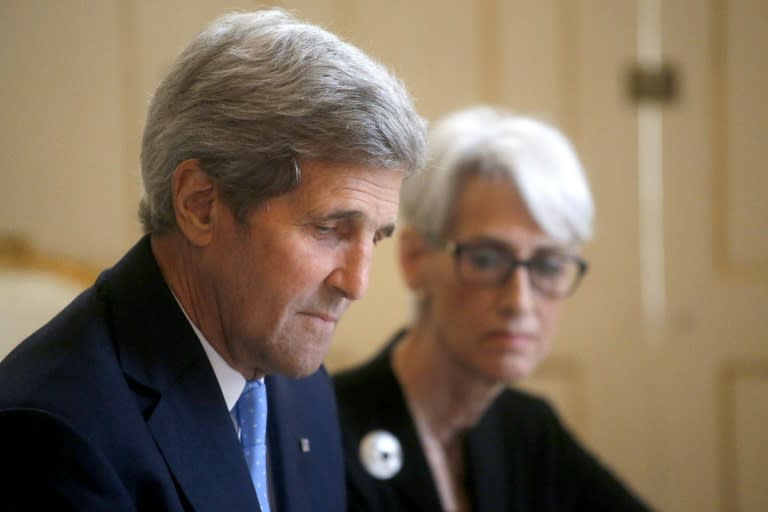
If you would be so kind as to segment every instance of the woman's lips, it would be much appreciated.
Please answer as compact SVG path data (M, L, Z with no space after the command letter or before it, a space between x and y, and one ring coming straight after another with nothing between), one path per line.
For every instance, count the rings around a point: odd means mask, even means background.
M488 337L489 338L509 349L521 349L526 347L535 342L536 338L533 333L526 331L496 330L489 332Z

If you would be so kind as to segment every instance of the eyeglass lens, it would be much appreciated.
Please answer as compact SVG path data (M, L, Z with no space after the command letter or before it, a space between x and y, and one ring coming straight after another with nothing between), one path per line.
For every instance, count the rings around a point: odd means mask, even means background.
M574 289L583 271L583 263L572 255L551 251L539 253L527 260L519 260L503 248L492 245L478 245L462 244L455 247L455 256L460 278L467 284L482 286L501 286L518 266L526 267L531 284L539 292L552 296L565 296Z

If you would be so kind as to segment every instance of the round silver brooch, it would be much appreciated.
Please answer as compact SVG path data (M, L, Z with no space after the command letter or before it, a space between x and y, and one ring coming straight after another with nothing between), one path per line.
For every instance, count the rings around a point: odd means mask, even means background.
M370 432L363 437L360 443L359 450L359 456L363 466L373 477L384 480L389 479L396 475L402 467L402 450L401 445L397 438L389 432L384 430L376 430Z

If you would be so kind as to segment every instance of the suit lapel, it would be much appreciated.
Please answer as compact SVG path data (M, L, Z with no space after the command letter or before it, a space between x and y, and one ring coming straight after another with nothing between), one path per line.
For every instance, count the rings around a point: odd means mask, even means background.
M391 365L391 353L398 340L404 335L404 330L396 336L383 352L376 357L371 368L372 380L372 389L368 390L371 396L376 396L376 400L372 400L370 415L378 419L379 423L376 428L382 428L396 434L401 445L403 454L407 454L400 472L389 481L397 494L406 497L402 502L407 503L420 510L440 510L441 505L437 489L434 483L429 465L422 448L415 425L412 419L404 396Z
M269 409L268 430L271 470L276 501L281 512L302 512L308 510L345 510L344 477L342 448L335 403L330 381L323 367L307 378L293 379L276 375L266 377Z
M407 496L406 503L418 504L420 510L439 510L441 506L438 492L427 460L425 456L416 430L409 415L401 420L408 423L401 423L400 427L392 425L392 432L400 432L399 440L402 446L403 454L407 454L404 460L402 469L392 480L392 485L398 494ZM399 411L407 411L404 405ZM397 417L392 419L397 421Z
M209 383L207 378L201 378L210 368L190 368L178 383L164 392L148 422L150 429L174 476L196 511L244 510L259 510L256 496L236 433L216 383Z
M111 308L116 346L125 375L143 394L154 398L144 399L141 406L151 432L170 470L183 493L196 511L259 510L256 495L223 397L214 373L200 343L165 282L150 249L149 239L145 237L112 269L101 276L96 286Z
M299 443L302 438L312 441L311 425L301 422L302 412L292 389L293 384L284 378L271 376L266 379L268 398L268 437L271 475L273 480L273 490L281 511L293 511L310 510L310 496L307 496L308 487L313 482L305 480L307 472L304 468L304 459L311 457L311 453L301 453ZM290 488L290 493L286 492Z
M477 426L468 432L465 447L465 456L469 481L469 487L475 510L509 510L511 505L508 501L507 489L512 485L520 484L508 481L507 472L509 461L505 460L506 453L501 447L505 446L504 438L505 430L501 417L492 405L489 410Z

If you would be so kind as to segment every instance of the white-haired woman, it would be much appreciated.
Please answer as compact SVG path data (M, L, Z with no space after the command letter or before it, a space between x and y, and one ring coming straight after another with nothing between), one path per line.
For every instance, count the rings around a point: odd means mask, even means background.
M350 510L490 511L525 510L648 510L643 503L565 429L552 408L543 400L507 386L531 374L549 352L563 300L573 292L588 267L578 250L592 235L593 203L584 171L570 143L560 132L544 123L488 107L475 107L450 115L435 126L430 135L427 169L405 183L401 196L402 228L399 239L400 264L405 281L415 298L413 320L370 362L335 376L345 448Z

